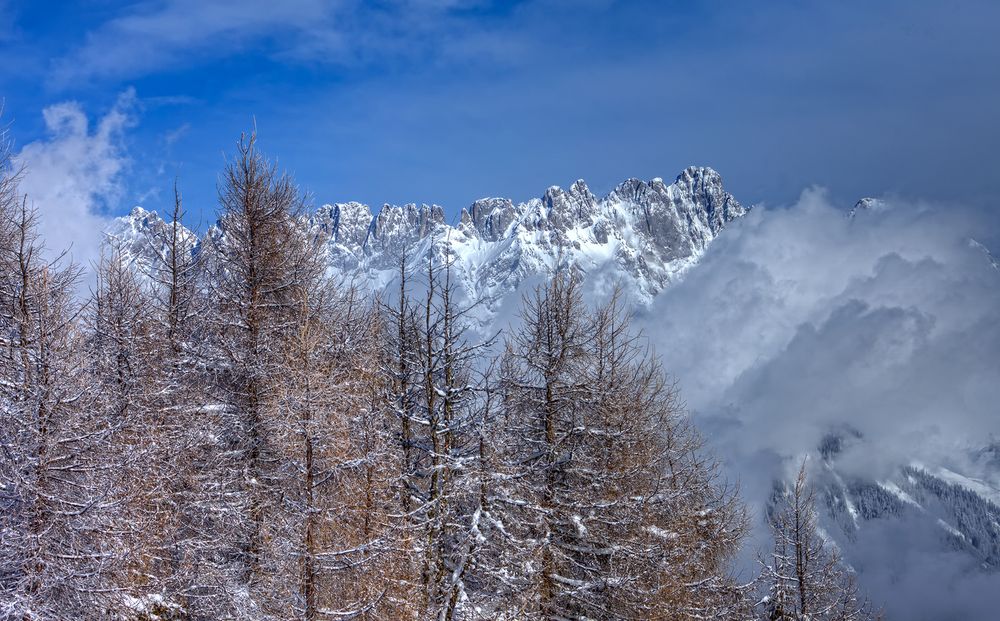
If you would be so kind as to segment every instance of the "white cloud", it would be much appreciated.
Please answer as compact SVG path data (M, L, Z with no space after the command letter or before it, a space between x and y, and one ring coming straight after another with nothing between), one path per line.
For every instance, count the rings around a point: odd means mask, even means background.
M40 233L50 253L55 255L67 249L72 259L86 267L98 257L102 236L110 217L109 210L115 207L124 192L122 174L127 169L129 161L122 144L123 133L133 122L134 91L128 90L120 96L113 107L92 127L82 107L76 102L57 103L44 109L43 114L48 134L45 138L26 144L16 156L16 162L26 168L21 190L38 210Z
M639 319L672 373L712 448L726 461L730 476L740 479L744 496L759 519L774 478L785 476L789 463L816 451L825 434L848 427L864 435L836 459L839 472L868 480L886 478L914 460L989 477L969 456L1000 434L1000 275L982 249L969 241L1000 232L996 215L953 207L888 200L885 210L861 212L851 220L819 190L808 190L790 209L757 209L725 231L683 282L665 291ZM863 568L863 584L902 618L914 618L912 602L936 600L940 610L950 605L960 618L984 618L988 598L968 599L968 580L998 584L1000 575L966 577L970 563L944 553L933 531L925 537L917 524L909 534L873 543L889 525L873 522L848 557ZM928 560L920 565L895 563L903 552ZM925 574L939 560L940 581L928 582ZM911 527L893 523L895 530Z
M380 5L352 0L285 0L279 3L266 0L162 0L139 2L88 32L82 43L52 63L49 81L54 87L65 87L83 80L121 80L250 52L282 62L338 64L363 63L388 59L410 62L439 54L466 63L475 58L498 58L510 55L520 44L510 42L511 33L489 33L463 13L482 4L481 0L395 0Z
M668 290L656 302L649 316L663 318L653 334L668 367L680 377L687 400L700 417L734 417L749 429L739 431L736 451L768 450L790 455L814 448L831 425L850 423L875 441L911 432L925 434L918 446L887 444L881 454L900 449L894 457L937 458L941 449L965 438L979 438L997 429L994 406L1000 399L1000 291L1000 276L982 251L970 245L969 239L992 226L984 214L958 209L896 203L883 212L864 212L850 220L818 190L809 190L792 209L756 209L725 233L683 283Z

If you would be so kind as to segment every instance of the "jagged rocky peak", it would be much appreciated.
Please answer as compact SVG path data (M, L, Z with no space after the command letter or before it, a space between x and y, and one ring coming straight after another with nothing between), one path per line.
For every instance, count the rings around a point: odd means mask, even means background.
M674 186L687 193L694 200L704 205L713 231L717 232L725 223L734 218L744 215L746 211L729 193L724 190L721 174L709 167L689 167L677 177Z
M514 233L513 229L550 231L557 234L574 229L596 227L606 234L608 226L601 219L616 219L615 206L623 203L644 220L646 231L663 240L672 236L662 234L665 226L674 232L683 220L697 223L710 236L716 234L726 222L743 215L745 211L735 199L723 189L721 175L709 167L690 167L682 172L673 184L667 186L660 177L647 181L628 179L601 200L593 194L583 179L577 180L566 189L556 186L549 187L540 198L517 204L506 198L489 197L480 199L461 211L456 228L467 237L494 242ZM363 245L369 235L376 240L405 234L421 238L446 225L443 209L435 205L386 205L372 218L369 207L356 203L325 205L320 211L333 212L326 218L332 225L323 228L336 240L347 245ZM704 242L707 235L701 234L699 241Z
M373 216L369 206L356 202L331 204L324 205L318 209L312 219L313 224L326 234L341 243L360 246L364 244L368 236L373 220Z
M408 265L419 266L430 255L452 260L454 279L471 299L497 299L516 289L526 277L573 265L605 286L612 280L624 284L637 301L648 301L693 264L726 223L743 215L746 210L723 188L721 176L710 168L694 167L684 170L671 185L658 178L647 181L628 179L603 198L596 197L583 180L578 180L565 189L553 185L539 197L519 204L505 198L482 198L463 210L454 226L448 223L440 205L385 205L375 213L365 204L350 202L323 205L306 219L311 229L325 245L330 268L368 281L377 289L396 276L401 259ZM140 208L121 220L122 237L154 239L150 232L159 218ZM220 234L213 227L206 235Z
M164 238L172 225L170 221L164 220L157 212L146 209L140 206L135 206L127 216L116 218L105 232L106 237L111 241L124 242L145 242L151 239L157 239ZM197 242L197 235L182 225L180 225L180 236L189 243Z
M140 206L135 206L128 215L115 219L105 232L105 243L135 261L148 264L156 256L162 256L172 234L172 223L164 220L154 211L147 210ZM187 252L195 253L199 245L198 235L181 225L179 231L181 243Z
M542 199L546 212L546 223L556 230L564 230L570 228L591 226L598 211L598 202L596 198L591 192L584 181L580 179L573 183L567 191L557 186L553 186L547 189Z
M721 175L710 167L689 167L680 173L672 184L666 185L662 178L655 178L648 182L633 178L623 182L609 195L608 200L614 200L646 206L689 203L697 206L704 211L707 223L716 231L729 221L745 214L746 210L724 189Z
M160 243L166 238L171 223L164 220L154 211L147 210L140 206L135 206L128 215L115 219L111 225L105 232L108 242L123 250L127 250L132 246L139 247L153 239ZM182 227L182 237L193 242L197 237L186 228Z
M702 190L712 190L721 189L722 185L722 179L720 174L710 167L690 166L680 173L675 180L675 185Z
M502 237L514 221L517 214L516 208L511 200L506 198L483 198L476 201L467 209L462 209L459 226L466 235L479 237L488 241L496 241Z
M437 227L445 224L445 220L443 208L437 205L422 205L408 204L401 206L385 204L375 217L371 232L376 239L381 239L411 232L421 238L426 236Z
M112 226L107 233L112 234L128 230L137 231L142 231L150 228L159 226L163 221L156 212L147 210L140 206L135 206L128 215L115 220Z

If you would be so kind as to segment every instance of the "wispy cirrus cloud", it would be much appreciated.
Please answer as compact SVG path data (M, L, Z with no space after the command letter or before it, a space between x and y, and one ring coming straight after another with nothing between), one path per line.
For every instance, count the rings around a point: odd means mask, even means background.
M143 2L102 24L88 34L82 45L54 63L51 79L57 86L79 79L128 79L169 68L192 58L220 58L258 44L270 44L278 47L309 46L317 53L330 51L337 45L334 10L340 4L322 0L288 0L281 2L250 0L220 0L209 2L198 0L168 0L164 2Z
M49 83L59 88L81 80L127 80L162 71L249 52L285 62L330 64L363 62L408 54L417 54L428 47L448 47L456 40L460 49L468 51L471 28L454 28L463 12L471 11L484 3L479 0L400 0L378 5L352 0L286 0L280 3L263 0L165 0L135 4L88 32L82 42L53 63ZM455 36L435 38L446 30Z

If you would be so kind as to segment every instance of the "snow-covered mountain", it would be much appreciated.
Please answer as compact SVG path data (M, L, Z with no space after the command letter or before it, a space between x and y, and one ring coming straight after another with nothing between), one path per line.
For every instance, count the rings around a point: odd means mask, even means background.
M315 215L312 222L327 236L331 264L342 270L359 270L374 283L386 283L398 270L401 256L413 265L432 248L439 256L452 258L458 279L471 299L492 301L513 290L529 275L544 273L573 264L592 277L603 275L622 281L639 301L647 301L693 264L726 223L745 214L745 209L723 188L721 176L711 168L689 168L682 172L671 185L658 178L648 182L630 178L601 199L595 196L581 179L565 190L553 185L540 198L516 205L508 199L485 198L462 210L457 224L448 225L440 206L385 206L374 216L368 206L355 203L324 205Z
M553 185L539 198L515 205L510 199L483 198L462 211L456 223L448 223L443 209L435 205L385 205L375 213L369 206L354 202L322 205L308 221L325 246L331 269L369 282L376 290L386 285L397 275L401 259L416 270L429 251L451 261L454 277L469 299L485 302L486 309L495 306L504 295L513 291L528 277L572 265L583 271L592 287L602 280L622 283L636 302L647 302L694 263L726 224L747 212L724 188L720 174L710 168L690 167L669 184L658 178L647 182L629 178L603 198L596 197L581 179L565 190ZM107 234L140 260L156 250L164 222L155 214L138 207L131 214L117 220Z
M131 256L142 263L150 264L156 256L164 256L167 251L167 243L171 236L171 224L165 221L154 211L147 210L137 205L127 216L116 218L105 232L106 240L127 256ZM181 237L183 245L195 253L200 243L198 236L193 232L182 226Z
M911 529L918 528L936 535L939 549L965 553L975 567L992 572L1000 571L1000 444L993 442L962 457L966 468L974 468L975 474L960 471L957 465L926 464L915 461L901 466L890 477L878 478L845 473L842 459L848 448L856 448L865 441L857 430L845 429L827 436L819 448L823 466L814 472L821 489L827 516L831 524L830 535L849 548L868 529L889 524L907 523Z

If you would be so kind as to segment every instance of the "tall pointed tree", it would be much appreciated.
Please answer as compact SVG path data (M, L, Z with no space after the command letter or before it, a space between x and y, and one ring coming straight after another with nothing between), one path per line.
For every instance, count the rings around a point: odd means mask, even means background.
M115 573L115 586L120 591L122 604L147 601L149 596L163 592L165 572L159 546L160 526L171 510L162 504L164 473L160 459L164 440L155 421L155 408L157 356L152 337L153 321L148 312L150 296L134 266L116 249L106 247L99 262L95 267L96 279L84 317L87 342L88 391L91 395L90 406L112 435L99 457L109 488L109 500L113 502L102 538L104 547L121 555L121 570Z
M877 617L859 593L855 580L842 564L838 551L822 540L819 534L814 491L808 483L806 464L804 460L791 489L782 489L777 504L770 513L769 520L774 540L774 548L768 560L762 560L763 570L762 576L767 592L761 603L761 618L771 621L866 621Z
M398 484L401 540L406 542L417 565L420 618L447 620L463 618L462 608L470 602L466 584L475 562L477 522L481 514L478 471L479 439L485 408L484 394L489 381L477 366L493 339L477 340L467 337L468 309L457 302L449 257L441 261L431 249L423 265L423 289L419 297L407 288L411 278L404 262L400 265L398 298L392 307L385 307L386 325L393 325L383 367L386 380L386 403L392 413L401 470Z
M309 288L321 271L320 256L301 219L304 201L290 176L280 173L257 149L255 133L240 139L235 158L227 166L220 189L219 226L211 236L212 252L208 287L213 306L210 320L213 391L220 404L219 413L226 449L219 454L218 485L229 502L228 520L220 521L220 539L231 542L232 575L234 616L260 619L281 618L300 606L297 549L299 520L291 515L287 499L291 464L287 460L289 433L296 423L290 413L281 406L281 384L286 379L289 343L297 332L302 305L309 302Z
M217 582L219 577L215 572L215 544L212 526L213 504L205 502L214 486L212 469L206 468L214 451L211 427L205 424L210 417L203 407L207 400L203 344L206 328L203 315L208 305L202 291L204 276L197 238L183 225L184 211L180 190L175 180L173 208L168 222L154 231L149 250L152 258L146 274L150 290L149 312L151 325L149 348L155 353L150 365L153 371L153 398L147 424L156 466L150 470L148 487L157 490L157 540L151 544L162 561L159 580L168 596L161 606L177 606L193 617L211 600L215 589L206 586Z
M505 411L504 470L495 488L491 514L508 542L496 566L514 607L506 611L515 618L541 619L588 618L733 618L745 603L726 573L728 561L743 536L745 517L732 492L719 485L712 462L701 455L701 441L687 422L674 387L665 380L662 369L630 328L618 294L593 312L583 304L576 274L563 272L524 301L521 329L508 340L502 371L503 407Z

